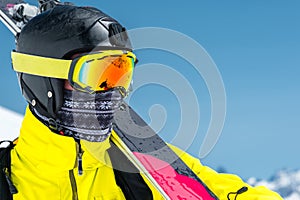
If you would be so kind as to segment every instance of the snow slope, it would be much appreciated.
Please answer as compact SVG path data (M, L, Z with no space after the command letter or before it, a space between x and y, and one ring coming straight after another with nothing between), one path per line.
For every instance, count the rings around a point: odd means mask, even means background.
M23 116L19 114L0 106L0 141L8 139L11 140L16 139L14 138L18 137L20 128L22 122Z
M255 178L250 178L248 181L249 184L254 186L259 185L263 185L274 191L278 192L285 200L300 200L300 170L280 170L273 176L268 181L264 180L258 180Z

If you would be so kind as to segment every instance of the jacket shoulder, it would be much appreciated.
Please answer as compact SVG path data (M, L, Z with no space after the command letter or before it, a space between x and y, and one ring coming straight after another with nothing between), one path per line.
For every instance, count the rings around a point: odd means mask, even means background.
M246 186L247 190L239 195L240 199L267 200L282 200L283 198L277 193L270 190L263 186L253 187L246 183L239 177L236 175L232 174L218 173L212 169L206 166L202 165L199 159L196 158L178 148L174 146L169 144L172 149L191 169L206 185L219 199L234 199L237 191Z

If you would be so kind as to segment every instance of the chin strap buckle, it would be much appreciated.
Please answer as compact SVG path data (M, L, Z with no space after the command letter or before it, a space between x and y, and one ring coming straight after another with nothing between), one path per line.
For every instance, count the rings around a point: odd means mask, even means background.
M58 132L58 125L56 121L57 120L52 119L54 118L49 118L48 121L49 125L48 123L48 126L51 130L56 132L57 130Z

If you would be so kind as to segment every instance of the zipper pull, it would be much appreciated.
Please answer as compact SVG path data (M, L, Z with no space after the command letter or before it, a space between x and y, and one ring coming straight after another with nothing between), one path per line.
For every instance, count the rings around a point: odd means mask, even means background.
M82 159L83 152L82 151L81 147L78 148L80 148L78 154L78 159L77 157L78 163L78 174L81 175L83 174Z
M235 196L234 200L236 200L238 195L239 195L247 191L248 189L249 188L245 186L241 188L236 192L231 192L227 194L227 199L230 200L230 196L231 194L235 195Z
M81 146L80 141L79 139L75 139L76 143L78 144L77 155L77 163L78 171L78 175L82 175L83 173L82 157L82 156L84 152L82 150Z

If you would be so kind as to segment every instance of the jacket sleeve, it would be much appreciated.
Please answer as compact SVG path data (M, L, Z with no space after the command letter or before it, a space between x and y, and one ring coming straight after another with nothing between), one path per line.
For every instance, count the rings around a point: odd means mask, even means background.
M243 181L242 179L235 175L231 174L218 173L208 167L202 165L199 159L195 158L179 149L171 145L170 146L179 156L206 185L220 200L235 199L236 193L238 190L246 186L248 190L242 193L237 196L237 199L242 200L283 200L283 198L277 193L270 190L263 186L253 187Z

